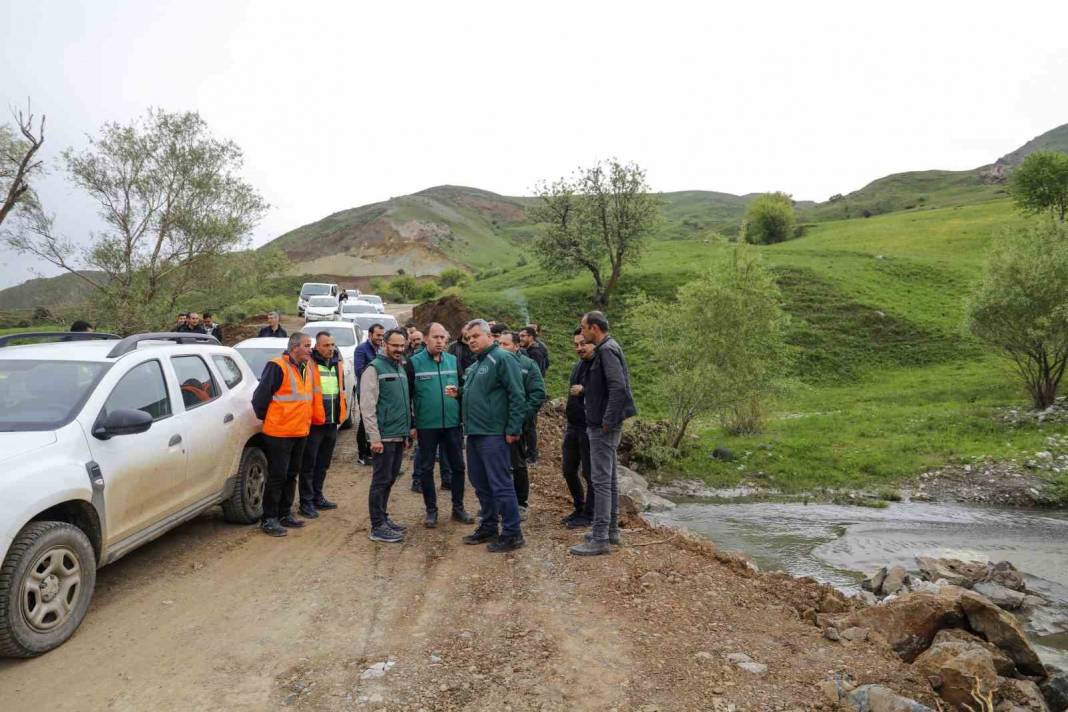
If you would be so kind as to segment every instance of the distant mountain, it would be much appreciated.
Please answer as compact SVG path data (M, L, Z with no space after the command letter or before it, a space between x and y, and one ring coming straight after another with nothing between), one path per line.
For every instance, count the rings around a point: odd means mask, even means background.
M0 290L0 309L6 310L15 309L29 309L39 306L50 307L61 307L74 306L85 302L93 288L75 274L67 273L53 277L34 278L15 286ZM94 276L98 279L103 277L103 273L86 270L83 274Z
M860 217L911 209L958 206L1002 198L1007 195L1005 184L1009 174L1028 154L1040 150L1050 150L1068 153L1068 123L1041 135L990 164L966 171L927 170L893 174L876 180L858 190L843 196L839 195L802 212L804 219L814 221Z

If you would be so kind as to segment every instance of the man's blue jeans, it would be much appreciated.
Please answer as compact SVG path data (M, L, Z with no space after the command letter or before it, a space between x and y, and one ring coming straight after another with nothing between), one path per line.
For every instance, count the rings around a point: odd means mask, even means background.
M503 435L467 435L467 465L469 477L481 505L479 528L496 532L499 515L502 521L501 535L505 537L521 535L518 503L511 475L511 455L510 448Z

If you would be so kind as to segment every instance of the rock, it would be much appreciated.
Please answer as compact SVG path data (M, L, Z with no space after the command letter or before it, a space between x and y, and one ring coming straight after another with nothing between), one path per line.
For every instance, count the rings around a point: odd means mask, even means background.
M739 653L731 653L726 656L728 661L735 664L738 664L746 662L752 662L752 659L747 655L743 653L737 652Z
M828 640L832 641L836 641L840 640L841 636L837 628L833 626L827 626L823 631L823 636Z
M393 661L382 661L374 664L362 672L359 679L371 679L383 677L395 664Z
M930 557L917 557L916 560L922 574L929 581L944 579L951 584L967 588L971 588L974 583L985 579L988 573L988 568L985 563L973 562L967 562L956 559L943 558L937 559Z
M891 568L882 583L881 588L881 592L887 595L891 595L898 592L904 588L908 578L908 573L904 567L899 565Z
M723 461L733 461L736 457L730 449L723 447L716 447L711 453L711 458Z
M868 591L859 591L855 597L866 605L877 605L878 601L874 594Z
M869 631L867 628L854 626L846 629L841 632L841 638L850 641L856 642L868 639Z
M998 674L991 654L980 645L968 644L958 641L947 641L940 644L934 644L916 659L915 664L924 674L937 681L936 687L941 697L954 709L963 709L965 704L975 704L972 695L973 690L978 690L985 694L991 693L997 688Z
M824 593L817 607L820 612L827 613L841 613L849 611L852 607L847 599L837 592L828 590Z
M1011 610L1016 610L1022 606L1026 597L1023 593L1006 587L992 581L981 581L974 585L973 590L988 598L995 604L1004 609Z
M1047 605L1048 601L1040 596L1029 594L1024 596L1022 607L1026 608L1041 607Z
M930 645L937 633L944 628L958 627L964 619L959 600L966 590L949 585L936 594L926 592L904 593L880 605L856 611L835 621L834 625L840 630L855 626L867 628L887 641L899 656L907 662L911 662Z
M992 565L988 571L985 580L1015 591L1021 592L1026 590L1026 584L1023 575L1010 562L1002 561Z
M891 690L880 685L869 684L858 687L850 693L847 699L850 706L858 712L935 712L928 707L908 698L898 695Z
M824 696L831 705L836 705L850 693L855 687L854 683L844 675L837 673L830 678L820 683L819 687Z
M966 592L960 598L960 605L966 616L970 628L983 636L986 640L1000 648L1013 660L1020 671L1029 675L1045 676L1046 672L1037 654L1027 640L1023 631L1012 615L1002 610L982 596L973 592Z
M962 629L943 629L936 635L928 652L944 647L949 651L963 652L969 649L980 648L987 651L991 656L994 667L998 675L1005 676L1011 676L1015 674L1015 663L998 647Z
M999 699L998 710L1007 709L1011 705L1011 709L1032 712L1049 712L1050 708L1047 703L1040 688L1034 681L1008 678L1000 678L1000 684L997 690L997 698Z
M762 674L767 672L767 666L763 664L755 662L744 662L736 664L738 668L753 674Z
M887 573L887 567L882 567L881 569L864 580L861 585L864 590L878 593L882 588L883 581L885 580Z
M666 511L672 509L676 506L673 502L649 491L647 481L635 471L621 465L618 468L618 484L621 509L627 514L632 516L649 511Z
M1041 687L1041 690L1051 710L1055 712L1062 712L1068 709L1068 672L1058 672L1047 679Z

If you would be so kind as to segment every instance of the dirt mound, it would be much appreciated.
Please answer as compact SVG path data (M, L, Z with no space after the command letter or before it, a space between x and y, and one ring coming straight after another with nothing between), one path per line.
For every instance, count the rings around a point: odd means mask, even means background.
M267 318L266 314L254 315L234 324L226 324L223 328L223 343L228 346L232 346L246 339L256 337L263 326L267 325Z
M433 322L441 323L453 337L458 337L462 326L476 316L466 304L456 296L446 296L433 301L424 303L415 307L413 311L413 320L421 329L425 329L427 325Z

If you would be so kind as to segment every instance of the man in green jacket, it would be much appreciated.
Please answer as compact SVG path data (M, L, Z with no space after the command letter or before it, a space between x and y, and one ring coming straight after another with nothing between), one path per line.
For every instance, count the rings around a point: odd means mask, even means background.
M520 368L517 360L499 348L493 338L486 320L476 319L466 325L467 343L477 358L464 374L461 409L467 440L467 463L470 479L481 504L479 527L463 541L468 544L488 543L488 551L503 552L516 549L524 545L515 489L510 476L510 445L520 439L527 409ZM502 523L498 536L498 518Z
M404 330L392 329L385 333L384 351L368 364L360 378L360 409L372 453L372 478L369 490L369 504L371 528L369 539L390 544L402 542L406 528L388 517L387 508L391 489L400 473L403 462L405 446L411 432L411 403L407 376L402 364L407 338Z
M526 521L529 505L528 444L530 440L530 432L534 428L538 411L546 397L544 382L540 368L534 360L522 353L515 334L510 331L503 331L498 338L499 346L514 356L519 363L523 380L526 409L526 414L523 425L523 438L510 446L511 468L521 521Z
M432 528L437 525L438 511L433 472L436 454L440 453L447 461L453 475L451 482L452 519L464 523L473 523L474 517L465 511L464 500L465 469L462 452L462 436L460 426L459 375L456 357L445 351L448 340L448 332L440 323L432 323L428 328L424 349L411 356L407 361L413 402L414 424L417 434L416 478L420 483L426 509L425 527Z

